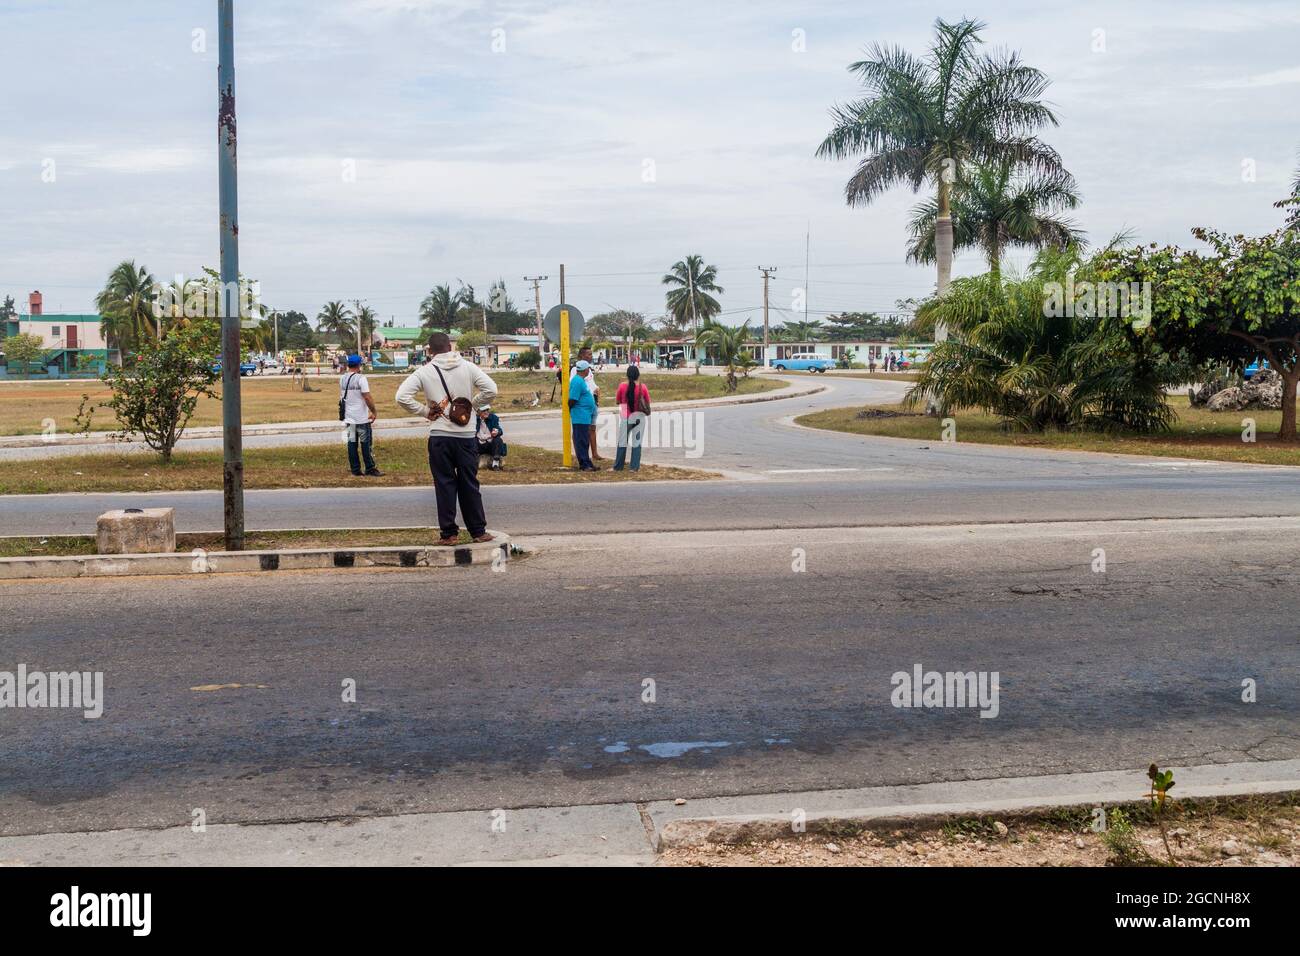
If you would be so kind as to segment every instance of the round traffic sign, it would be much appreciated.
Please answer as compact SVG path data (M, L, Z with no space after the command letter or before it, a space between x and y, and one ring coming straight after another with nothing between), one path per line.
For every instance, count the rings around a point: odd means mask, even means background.
M557 345L561 341L560 330L560 314L562 310L567 310L569 314L569 335L571 343L575 344L581 339L585 326L585 321L580 311L575 307L565 304L561 304L551 308L544 318L543 327L547 339Z

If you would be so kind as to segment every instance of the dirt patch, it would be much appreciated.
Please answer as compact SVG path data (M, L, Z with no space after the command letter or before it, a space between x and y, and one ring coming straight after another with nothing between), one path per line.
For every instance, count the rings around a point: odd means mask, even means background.
M861 420L872 420L898 418L909 418L926 417L918 413L897 411L885 408L871 407L860 410L856 413L855 418Z
M716 844L665 849L661 861L668 866L903 866L943 867L1170 866L1159 828L1144 804L1122 808L1119 819L1109 810L1107 833L1094 832L1091 808L1070 808L1029 817L985 816L957 819L941 824L880 828L845 825L770 841L734 845ZM1295 866L1300 859L1300 794L1276 797L1182 802L1172 807L1165 826L1177 865L1202 867Z

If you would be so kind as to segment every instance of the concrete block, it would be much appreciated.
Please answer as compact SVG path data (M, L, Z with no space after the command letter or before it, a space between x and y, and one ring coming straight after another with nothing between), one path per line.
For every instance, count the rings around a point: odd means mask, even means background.
M173 508L137 509L115 510L99 516L97 520L97 550L99 554L151 554L176 552L176 540Z

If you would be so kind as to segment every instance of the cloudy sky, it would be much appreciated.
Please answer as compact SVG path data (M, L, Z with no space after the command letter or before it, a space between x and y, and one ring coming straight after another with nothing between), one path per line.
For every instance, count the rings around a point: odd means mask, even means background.
M778 266L772 302L788 311L804 281L805 235L810 234L809 313L893 308L896 300L931 290L933 270L904 263L905 220L916 197L902 187L860 210L845 207L841 190L853 164L815 159L831 105L856 95L847 66L875 41L924 50L935 17L984 19L989 44L1014 48L1053 79L1048 95L1062 123L1045 134L1080 182L1083 202L1075 217L1095 240L1129 228L1142 240L1191 244L1188 230L1199 223L1247 233L1274 229L1300 147L1300 7L1296 2L985 2L976 6L783 0L517 0L236 0L241 264L271 306L315 314L326 299L365 299L387 320L413 325L419 300L432 285L462 279L482 291L500 275L517 303L532 304L523 276L545 274L543 306L558 302L558 266L567 263L569 300L589 315L615 305L660 315L664 267L693 251L720 267L727 318L748 318L762 304L758 265ZM93 296L116 261L132 257L162 279L217 264L216 0L0 0L0 295L44 291L47 311L92 311ZM981 271L978 255L962 253L956 272Z

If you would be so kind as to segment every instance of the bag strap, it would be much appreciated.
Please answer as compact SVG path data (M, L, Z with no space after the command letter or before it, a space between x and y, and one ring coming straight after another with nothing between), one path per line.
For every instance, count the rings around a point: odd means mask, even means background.
M434 368L441 382L444 392L449 403L450 403L453 399L442 372L435 364Z

